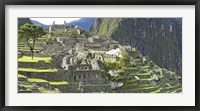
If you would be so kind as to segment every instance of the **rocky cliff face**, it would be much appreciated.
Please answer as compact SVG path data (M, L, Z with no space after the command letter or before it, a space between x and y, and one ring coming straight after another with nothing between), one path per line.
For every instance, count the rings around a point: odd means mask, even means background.
M158 65L163 68L170 69L168 70L174 71L181 75L182 71L182 19L178 18L179 19L171 18L98 18L93 24L90 29L93 32L98 34L99 35L105 35L110 37L115 40L119 41L121 44L132 45L130 46L135 47L145 56L147 56L152 60Z

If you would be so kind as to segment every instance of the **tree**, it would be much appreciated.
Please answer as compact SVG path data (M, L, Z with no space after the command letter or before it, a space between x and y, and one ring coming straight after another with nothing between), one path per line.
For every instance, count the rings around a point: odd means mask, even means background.
M120 66L125 67L123 66L127 67L125 66L130 66L130 61L131 57L127 54L123 54L121 59L120 60Z
M35 41L39 38L37 37L42 37L40 36L45 35L44 29L40 26L34 25L27 23L23 25L22 25L18 31L18 38L21 39L22 39L22 38L26 40L26 42L30 48L31 53L32 57L33 60L33 52L35 44Z

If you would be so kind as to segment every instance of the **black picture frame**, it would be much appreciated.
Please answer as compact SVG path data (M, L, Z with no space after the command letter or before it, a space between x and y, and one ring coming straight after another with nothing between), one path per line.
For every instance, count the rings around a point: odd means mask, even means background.
M1 62L0 71L1 71L0 78L0 107L1 111L31 111L35 110L40 111L62 111L66 110L71 111L104 111L136 111L196 111L200 110L200 101L199 103L200 97L200 81L200 77L198 73L199 73L200 68L198 68L199 62L199 46L198 42L200 42L199 38L200 34L200 0L34 0L30 1L26 0L2 0L0 6L0 16L1 14L0 21L0 36L1 34L0 43L0 64ZM195 57L196 61L195 66L195 106L123 106L70 106L61 106L63 107L55 106L5 106L5 74L6 76L5 69L5 58L5 25L5 6L7 5L195 5Z

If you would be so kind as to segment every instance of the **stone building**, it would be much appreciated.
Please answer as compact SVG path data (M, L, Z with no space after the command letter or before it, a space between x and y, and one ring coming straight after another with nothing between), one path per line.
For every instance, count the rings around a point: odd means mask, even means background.
M88 48L90 48L96 50L101 50L99 49L104 50L108 50L109 46L109 43L107 39L102 37L103 38L97 37L90 37L89 39L88 37L88 41L87 45L88 43Z
M102 45L98 43L89 43L85 44L85 47L89 48L87 49L97 50L101 50L102 49Z
M114 62L119 61L119 57L116 57L118 56L111 54L113 55L108 54L104 54L103 57L104 57L104 61L109 62Z
M95 59L100 61L104 62L104 60L103 53L95 53L94 56Z
M85 35L79 35L75 37L77 38L79 43L87 43L88 41L88 40Z
M91 60L92 70L100 70L100 67L96 59L93 59Z
M75 45L76 49L76 52L83 52L85 47L84 43L76 43L76 47Z
M94 56L95 59L103 62L114 62L119 61L120 58L117 56L112 54L100 53L95 53Z
M118 42L113 40L109 40L109 49L115 49L119 47L119 43Z
M57 53L58 53L63 50L62 44L59 42L58 43L56 39L54 39L52 40L45 43L47 44L44 44L43 49L43 53L46 54L51 55Z

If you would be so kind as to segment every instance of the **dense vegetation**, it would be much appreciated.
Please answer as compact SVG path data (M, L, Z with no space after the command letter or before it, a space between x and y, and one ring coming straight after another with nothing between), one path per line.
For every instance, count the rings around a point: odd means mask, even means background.
M46 34L45 33L42 27L39 26L26 23L27 24L22 25L18 31L18 39L25 39L27 44L29 46L32 56L32 60L33 58L33 51L35 47L36 39L37 39L42 36Z

